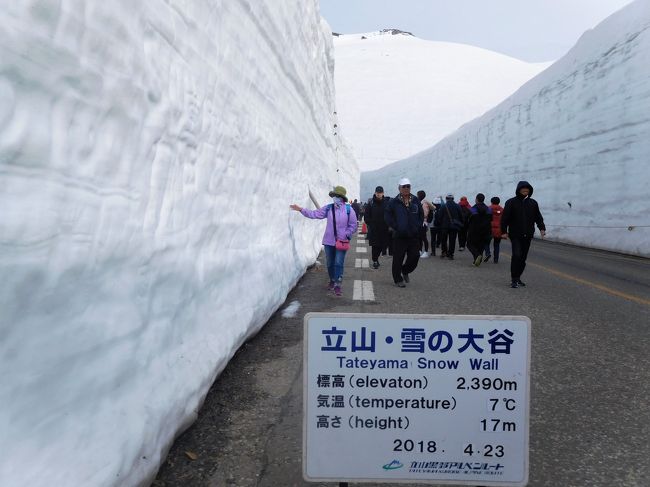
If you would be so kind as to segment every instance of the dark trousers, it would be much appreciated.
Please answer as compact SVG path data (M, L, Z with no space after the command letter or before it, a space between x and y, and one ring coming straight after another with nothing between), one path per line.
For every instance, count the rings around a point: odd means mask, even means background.
M419 258L420 239L417 237L413 238L393 238L393 254L392 271L394 282L397 283L403 281L402 274L409 274L414 271L418 264ZM406 256L406 261L403 260Z
M372 257L372 261L378 261L380 255L385 248L382 248L384 247L380 245L378 246L372 246L371 249Z
M489 249L489 240L483 240L479 242L475 242L471 239L468 239L467 243L467 247L470 251L475 260L479 255L482 255L487 245Z
M428 227L423 226L420 230L420 251L423 248L425 252L428 252L429 245L428 238Z
M511 266L511 276L512 280L519 280L526 266L526 261L532 238L524 238L510 237L512 249Z
M453 256L455 249L456 238L458 231L454 229L447 229L443 228L441 231L441 249L443 253L449 256Z
M495 237L493 239L493 258L494 262L498 262L499 259L500 247L501 238ZM490 254L491 256L490 247L490 241L488 241L485 247L485 254L489 256Z
M432 255L436 256L436 247L440 245L440 233L438 228L431 227L430 229L431 237L431 251Z
M459 246L460 248L464 248L466 247L467 239L467 229L465 228L461 228L463 229L458 230L458 238Z

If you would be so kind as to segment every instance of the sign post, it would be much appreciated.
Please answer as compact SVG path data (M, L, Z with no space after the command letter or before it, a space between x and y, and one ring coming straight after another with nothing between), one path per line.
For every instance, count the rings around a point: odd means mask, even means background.
M520 487L528 483L528 445L530 353L531 327L529 318L512 316L407 315L311 313L304 318L303 475L307 481L425 483Z

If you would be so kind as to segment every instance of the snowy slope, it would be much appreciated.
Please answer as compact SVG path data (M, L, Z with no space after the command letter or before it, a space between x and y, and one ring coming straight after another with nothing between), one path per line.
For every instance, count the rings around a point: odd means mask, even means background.
M524 83L544 69L548 64L531 64L490 51L463 44L427 41L408 35L368 33L352 35L343 35L334 39L336 64L335 71L338 112L346 137L352 148L362 171L372 170L412 155L431 146L458 128L464 123L482 114L510 95Z
M325 204L330 186L342 183L358 196L358 168L339 138L335 135L332 33L320 18L317 1L290 2L231 0L227 2L105 1L66 2L32 1L3 2L0 12L0 294L0 486L144 486L154 474L174 435L192 421L210 384L241 343L265 323L319 251L323 222L310 221L289 210L290 202L310 207L308 188Z
M546 220L549 238L588 246L650 256L650 200L646 197L650 180L650 24L650 0L637 0L584 34L574 48L564 57L525 85L505 101L481 117L469 123L430 149L379 170L362 174L362 196L369 197L377 183L392 187L402 175L410 175L418 189L422 188L430 194L443 194L449 191L471 196L480 191L492 196L511 197L518 179L527 179L535 188L535 194Z

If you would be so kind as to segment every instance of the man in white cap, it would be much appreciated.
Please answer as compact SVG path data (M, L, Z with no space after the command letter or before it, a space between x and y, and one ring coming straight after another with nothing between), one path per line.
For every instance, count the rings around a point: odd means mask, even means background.
M410 279L408 275L416 269L420 255L420 233L424 220L424 213L420 202L417 197L411 194L411 181L407 178L401 178L398 184L399 194L389 202L385 210L384 219L393 232L393 253L392 272L395 285L404 288Z

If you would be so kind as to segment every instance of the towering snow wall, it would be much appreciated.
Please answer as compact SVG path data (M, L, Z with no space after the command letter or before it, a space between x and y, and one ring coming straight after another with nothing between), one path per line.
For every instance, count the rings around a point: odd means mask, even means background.
M168 2L24 0L0 6L0 354L0 486L127 486L148 484L175 435L192 421L211 383L241 343L265 323L319 251L323 222L308 221L288 208L291 202L309 206L309 189L324 203L331 185L342 184L358 195L358 169L333 129L335 118L331 33L320 17L316 1L229 0Z
M650 171L650 0L637 0L584 34L574 48L564 57L525 85L509 98L487 113L467 124L430 149L376 171L362 174L362 197L370 197L377 183L396 190L398 178L403 175L411 177L415 186L431 195L451 193L468 195L472 201L477 192L500 196L502 200L513 195L517 180L524 179L530 181L547 223L549 238L586 246L650 256L650 201L647 197Z

